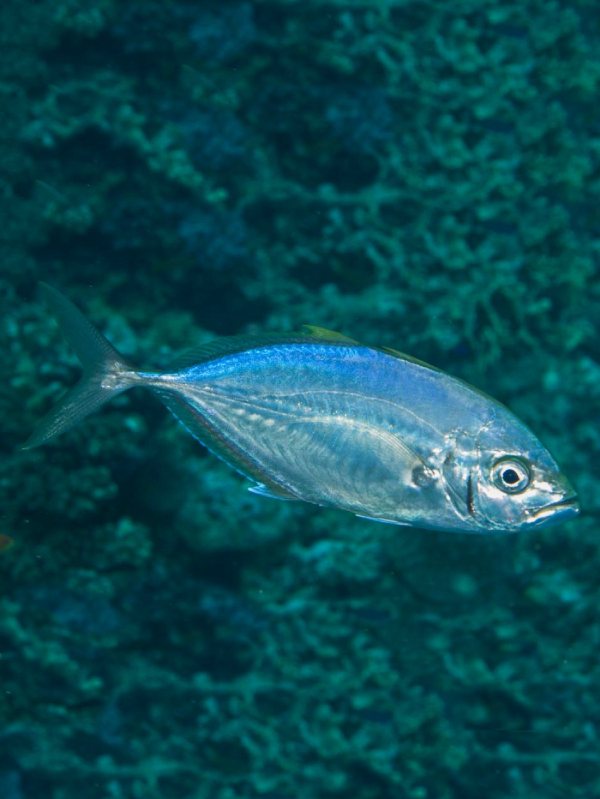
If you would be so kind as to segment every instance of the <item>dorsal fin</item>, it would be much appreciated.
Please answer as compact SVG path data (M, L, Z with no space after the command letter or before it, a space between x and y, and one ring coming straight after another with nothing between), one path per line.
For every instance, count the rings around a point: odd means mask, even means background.
M433 371L441 372L442 370L427 363L415 357L411 356L392 348L385 346L371 348L385 353L393 357L412 363L422 366Z
M326 344L337 345L343 344L357 346L358 342L338 333L314 326L303 325L300 331L287 333L268 332L257 334L242 334L221 338L190 349L175 359L169 366L169 371L180 371L195 365L253 349L269 346L291 344L313 344L318 342Z
M283 334L270 332L253 335L243 334L224 337L195 347L178 356L169 367L173 371L181 370L202 363L249 350L278 344L295 343L304 343L308 337L298 333Z
M385 346L380 346L382 347L377 347L377 349L388 354L398 358L405 359L407 356L403 353L393 348Z
M314 325L305 325L307 324L301 326L301 333L318 340L324 343L356 345L363 346L357 341L338 332Z

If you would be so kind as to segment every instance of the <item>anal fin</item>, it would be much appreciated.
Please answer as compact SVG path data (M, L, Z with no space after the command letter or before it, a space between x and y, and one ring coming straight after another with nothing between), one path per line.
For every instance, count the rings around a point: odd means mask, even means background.
M297 497L294 496L285 489L283 488L279 489L279 488L270 487L264 484L258 484L247 488L250 492L261 496L288 501L297 501Z
M412 526L406 522L398 521L382 518L372 517L361 514L355 514L356 517L359 518L380 523L401 526Z

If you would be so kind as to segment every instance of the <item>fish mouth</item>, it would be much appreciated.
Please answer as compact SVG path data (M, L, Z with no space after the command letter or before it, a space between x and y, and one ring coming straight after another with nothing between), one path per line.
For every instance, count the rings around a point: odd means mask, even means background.
M531 524L549 523L547 522L558 523L562 523L578 515L581 509L576 495L574 494L549 504L532 513L529 520Z

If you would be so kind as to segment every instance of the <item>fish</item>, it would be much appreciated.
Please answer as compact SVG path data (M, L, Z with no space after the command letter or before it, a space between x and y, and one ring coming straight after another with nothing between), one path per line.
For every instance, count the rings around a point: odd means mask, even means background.
M24 447L29 449L49 442L124 391L141 386L157 396L196 440L253 483L249 490L261 496L345 510L370 520L417 528L481 534L517 532L570 520L580 512L577 494L550 453L527 426L505 406L456 377L396 350L365 345L343 334L309 325L296 332L229 336L189 350L164 372L139 371L129 363L70 300L46 283L40 288L66 339L83 365L83 377L37 425Z
M14 540L9 536L5 534L0 533L0 554L5 552L11 549L14 545Z

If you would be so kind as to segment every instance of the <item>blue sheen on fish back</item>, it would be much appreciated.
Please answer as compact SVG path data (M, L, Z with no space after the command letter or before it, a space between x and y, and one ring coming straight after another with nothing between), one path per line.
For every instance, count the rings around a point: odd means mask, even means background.
M300 333L226 338L193 350L166 374L138 372L126 362L70 302L48 286L45 292L63 329L87 369L81 382L38 427L27 445L44 443L120 392L137 385L154 391L193 435L226 462L259 485L252 489L267 496L299 500L347 510L372 519L406 525L469 532L511 532L572 517L579 511L575 493L550 454L528 428L504 406L460 380L401 353L369 347L330 331L310 327Z

